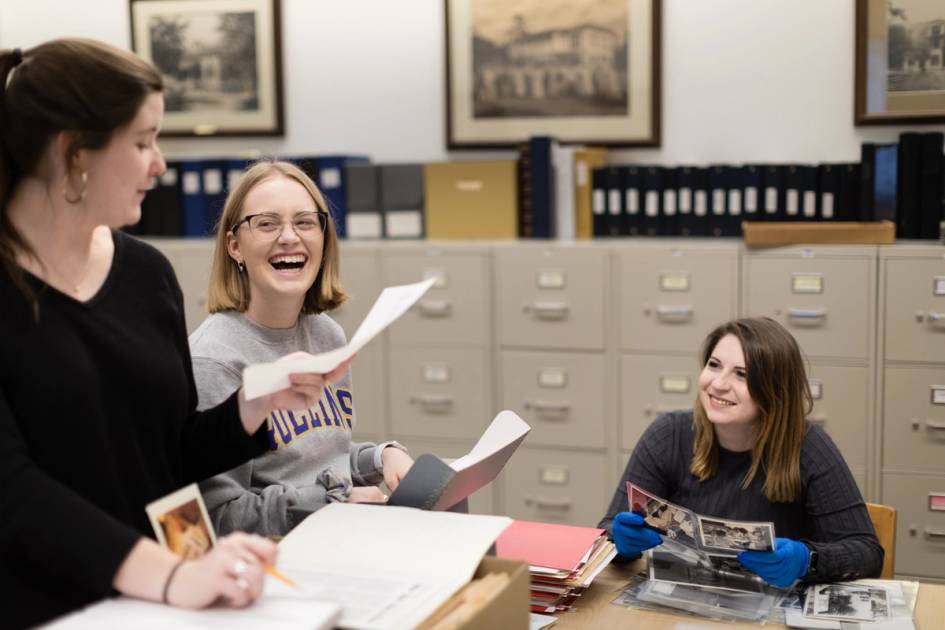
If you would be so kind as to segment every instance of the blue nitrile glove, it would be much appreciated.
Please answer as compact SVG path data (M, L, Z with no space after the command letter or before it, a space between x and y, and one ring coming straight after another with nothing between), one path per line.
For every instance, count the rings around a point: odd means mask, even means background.
M738 554L737 559L747 569L763 578L767 583L780 588L786 588L807 574L809 565L810 551L805 544L788 538L777 538L775 542L775 550L770 552L752 551L743 551Z
M626 557L636 557L644 551L662 543L662 539L659 533L645 525L643 517L631 512L620 512L614 519L612 527L612 536L619 554Z

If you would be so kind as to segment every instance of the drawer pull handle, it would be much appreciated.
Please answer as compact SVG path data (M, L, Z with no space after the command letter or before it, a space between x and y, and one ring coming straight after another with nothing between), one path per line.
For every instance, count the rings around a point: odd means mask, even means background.
M927 430L932 431L941 432L945 431L945 423L930 420L926 420L926 426Z
M429 394L425 395L411 395L410 402L418 405L429 411L442 413L447 411L454 403L452 395L444 395Z
M523 310L527 313L533 313L537 319L548 320L561 320L566 318L569 310L568 304L563 302L558 302L540 301L532 304L525 305Z
M447 317L452 311L450 302L440 299L442 300L421 300L418 306L420 314L425 317Z
M935 323L945 323L945 313L929 312L927 317L930 322Z
M936 530L926 527L924 530L924 534L926 538L931 539L945 539L945 531Z
M691 305L657 305L656 310L657 318L663 321L668 321L675 322L687 320L691 320L693 315L694 310Z
M526 400L523 405L525 409L533 409L539 413L546 413L561 414L570 411L571 405L567 402L546 401L538 400L530 401Z
M535 498L526 497L525 501L526 505L533 505L539 509L562 510L571 510L573 503L570 499L551 499L539 497Z
M789 308L788 311L788 317L799 322L803 322L809 325L819 325L827 316L827 309L811 309Z

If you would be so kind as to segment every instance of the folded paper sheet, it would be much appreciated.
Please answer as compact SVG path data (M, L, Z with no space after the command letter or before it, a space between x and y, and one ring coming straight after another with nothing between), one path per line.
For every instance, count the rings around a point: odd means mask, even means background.
M425 281L408 285L389 287L384 289L347 345L325 353L297 359L284 359L270 363L257 364L246 367L243 374L244 395L248 401L289 387L289 373L311 373L326 374L351 357L372 339L400 317L427 292L436 280L431 278Z

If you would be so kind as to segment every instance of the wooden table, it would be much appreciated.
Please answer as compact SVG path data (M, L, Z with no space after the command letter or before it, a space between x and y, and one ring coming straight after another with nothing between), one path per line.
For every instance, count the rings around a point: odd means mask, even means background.
M716 622L706 619L648 611L611 604L627 583L632 575L643 568L641 561L628 565L620 566L610 565L596 578L593 584L576 603L573 611L559 615L559 620L550 630L632 628L651 630L673 630L678 624L699 627L760 627L756 624ZM916 627L920 630L945 630L945 585L922 583L920 587L915 612ZM765 628L783 628L779 625L768 624Z

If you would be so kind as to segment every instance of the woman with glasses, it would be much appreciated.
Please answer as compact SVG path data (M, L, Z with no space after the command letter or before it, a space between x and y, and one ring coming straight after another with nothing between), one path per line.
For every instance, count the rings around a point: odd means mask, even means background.
M296 352L321 353L346 345L343 329L326 314L347 299L340 286L338 244L334 225L321 192L304 172L287 162L265 161L250 167L227 197L217 232L209 294L209 316L190 338L200 407L211 407L239 386L243 369L250 364L273 361ZM271 536L283 536L311 512L332 501L379 502L387 497L374 485L384 481L393 490L414 462L396 441L379 444L352 442L355 417L350 375L346 373L335 385L326 387L322 398L305 409L272 411L268 419L269 451L247 463L203 482L201 488L217 532L243 530Z

